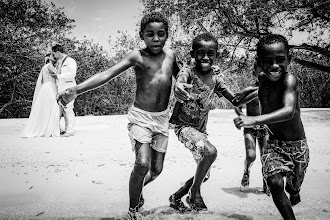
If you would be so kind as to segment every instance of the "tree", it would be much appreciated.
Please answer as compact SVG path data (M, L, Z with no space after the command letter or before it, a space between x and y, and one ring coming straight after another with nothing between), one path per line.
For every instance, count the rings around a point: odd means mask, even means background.
M43 64L43 57L49 50L48 45L52 40L63 38L68 31L72 29L74 20L66 17L61 8L56 8L54 4L48 5L38 0L0 0L0 29L1 27L0 37L0 118L7 117L15 117L28 116L35 83L37 79L40 70Z
M324 0L252 0L248 1L244 0L212 0L208 1L200 0L160 0L156 1L146 0L142 0L145 7L145 12L157 10L162 12L168 17L175 22L175 25L180 25L188 36L193 36L202 31L209 31L216 35L232 56L236 56L238 51L242 54L241 49L253 51L257 40L264 35L271 33L284 33L288 39L300 34L305 34L307 37L303 43L295 44L293 43L289 46L295 51L304 51L308 54L318 57L318 59L307 59L298 53L294 60L298 63L302 65L330 73L329 58L330 60L330 40L329 36L330 18L330 0ZM320 60L324 62L317 62Z

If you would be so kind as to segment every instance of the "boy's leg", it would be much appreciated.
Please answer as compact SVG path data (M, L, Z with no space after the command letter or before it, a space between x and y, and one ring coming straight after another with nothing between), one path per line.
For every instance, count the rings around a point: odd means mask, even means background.
M256 158L256 138L254 134L252 134L252 128L250 132L247 132L247 129L245 129L244 139L245 143L246 157L244 163L244 171L243 176L241 182L241 186L244 187L248 187L249 185L249 177L250 169L254 162Z
M294 165L295 165L293 170L294 174L288 175L285 189L290 195L290 199L291 203L293 206L301 202L300 194L299 194L307 169L309 161L309 149L306 140L301 140L303 141L297 141L295 149L299 152L295 152Z
M261 159L263 150L267 145L267 142L269 138L269 135L267 133L263 133L265 134L257 137L259 148L260 155L260 159ZM265 179L263 177L263 192L269 196L271 195L271 193L267 185L267 183Z
M147 175L146 174L144 185L146 185L152 181L159 176L163 169L163 165L167 148L168 142L168 136L166 136L161 134L153 137L153 141L150 145L151 151L151 164L150 169Z
M287 196L286 195L284 189L284 185L283 174L279 173L272 176L268 177L267 182L271 192L273 200L277 208L281 214L284 220L295 220L295 217L293 212L291 203Z
M135 153L136 157L134 167L131 174L129 181L129 191L130 203L129 205L130 209L135 209L137 212L139 200L142 190L146 174L149 172L151 161L151 149L149 143L141 143L137 141L136 140L135 149Z
M190 194L187 198L188 204L189 202L191 206L196 206L192 208L199 210L207 209L201 196L201 191L200 193L201 185L202 183L213 162L214 162L217 156L217 151L215 147L207 140L204 140L197 143L196 144L196 145L201 144L203 149L203 156L197 166L196 172L195 174L193 183L190 189Z

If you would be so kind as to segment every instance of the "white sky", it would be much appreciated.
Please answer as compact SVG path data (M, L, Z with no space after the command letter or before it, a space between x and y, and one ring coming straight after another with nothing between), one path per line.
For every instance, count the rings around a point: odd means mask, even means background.
M104 46L106 50L110 48L108 42L109 36L116 37L118 31L125 31L134 36L137 32L137 25L142 17L143 5L137 0L42 0L48 3L53 2L58 7L63 7L64 12L68 18L71 18L75 20L74 25L77 25L72 31L71 37L75 37L78 39L83 39L85 35L89 39L93 39L93 42Z

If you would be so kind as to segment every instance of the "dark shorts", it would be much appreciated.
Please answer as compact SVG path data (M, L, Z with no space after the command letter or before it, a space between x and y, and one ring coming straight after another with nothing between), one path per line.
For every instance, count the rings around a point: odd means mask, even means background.
M306 139L302 140L296 141L288 141L268 140L267 146L262 150L262 170L264 179L268 179L269 177L279 173L284 173L287 178L286 183L286 190L289 194L294 195L298 194L300 190L308 165L310 159L309 156L309 150Z
M266 126L262 125L257 125L251 128L244 128L244 134L250 134L257 138L262 138L268 135L268 132Z

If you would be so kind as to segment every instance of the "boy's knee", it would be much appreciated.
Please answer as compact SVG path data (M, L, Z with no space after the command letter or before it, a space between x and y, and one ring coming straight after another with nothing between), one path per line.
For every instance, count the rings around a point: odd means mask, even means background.
M146 160L144 161L136 161L134 167L134 172L140 175L146 175L148 172L150 168L150 162Z
M256 155L255 151L247 151L246 160L251 163L255 161L256 157Z
M163 167L161 166L155 166L157 167L152 167L150 171L151 171L151 176L155 178L160 175L163 169Z
M216 159L217 155L217 149L211 144L207 142L204 142L205 146L204 147L204 157L213 158L211 159Z
M269 187L271 191L285 190L284 189L284 182L283 178L281 174L277 174L273 176L272 176L267 179L267 184Z

